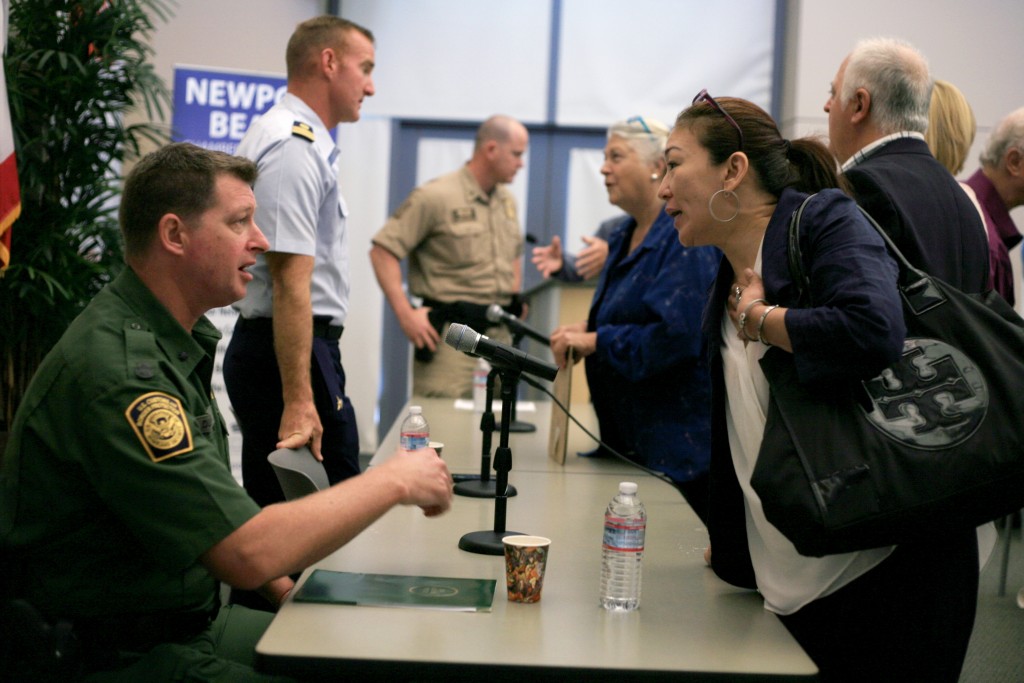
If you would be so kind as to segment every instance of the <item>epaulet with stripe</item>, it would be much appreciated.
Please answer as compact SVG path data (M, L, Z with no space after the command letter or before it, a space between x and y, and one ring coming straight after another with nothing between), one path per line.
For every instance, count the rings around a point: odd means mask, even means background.
M307 123L300 121L294 121L292 128L292 135L306 139L312 143L314 140L314 133L312 127Z

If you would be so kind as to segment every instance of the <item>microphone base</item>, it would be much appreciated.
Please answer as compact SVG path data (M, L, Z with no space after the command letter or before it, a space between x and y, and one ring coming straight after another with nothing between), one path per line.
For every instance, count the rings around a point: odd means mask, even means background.
M496 485L496 481L492 479L485 482L478 479L476 480L460 481L455 484L453 492L457 495L479 498L495 498L497 489ZM513 485L507 485L506 490L506 497L513 497L518 493Z
M491 555L504 555L504 550L502 540L505 536L522 535L522 532L511 531L497 532L490 530L485 530L467 533L461 537L458 546L462 550L473 553Z
M517 433L529 433L537 431L536 425L531 423L518 420L513 420L509 426L509 431Z

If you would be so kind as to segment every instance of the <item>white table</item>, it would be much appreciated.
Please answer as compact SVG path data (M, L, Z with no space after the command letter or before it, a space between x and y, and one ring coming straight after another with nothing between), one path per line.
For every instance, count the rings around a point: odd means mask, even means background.
M774 615L764 611L759 595L731 587L717 579L702 561L708 534L674 487L615 462L577 458L573 447L589 445L572 435L565 469L547 459L545 405L535 413L518 415L539 425L537 434L512 434L513 470L509 478L520 494L508 500L507 530L551 537L552 544L541 602L530 606L506 601L502 557L459 551L458 540L466 532L492 528L494 501L486 499L457 497L452 511L439 519L427 519L415 508L395 508L346 546L315 566L330 570L496 579L497 586L491 612L468 613L402 608L355 607L288 602L280 610L256 649L260 669L331 681L344 677L444 680L546 679L575 680L705 679L715 673L729 680L814 680L817 670ZM606 614L598 605L603 510L620 480L636 480L649 515L640 611L628 614ZM456 472L464 462L478 462L479 453L462 451L464 422L476 429L480 416L448 414L423 400L433 437L446 443L444 455ZM397 434L388 434L375 461L391 453ZM543 442L543 451L527 445Z

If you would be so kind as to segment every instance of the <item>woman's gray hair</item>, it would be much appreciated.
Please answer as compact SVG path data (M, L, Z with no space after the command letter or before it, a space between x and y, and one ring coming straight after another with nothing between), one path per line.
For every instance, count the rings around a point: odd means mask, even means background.
M622 138L636 151L639 157L648 163L654 163L661 159L670 130L664 123L652 118L640 116L635 116L615 123L608 128L607 135L608 140L615 136Z
M991 167L998 167L1009 149L1016 148L1024 152L1024 106L1012 112L999 122L988 140L984 149L979 158L981 165Z
M871 118L884 134L906 131L924 132L927 128L932 83L926 58L909 43L895 38L874 38L861 41L855 46L848 59L840 95L843 104L850 102L856 89L864 88L871 94Z

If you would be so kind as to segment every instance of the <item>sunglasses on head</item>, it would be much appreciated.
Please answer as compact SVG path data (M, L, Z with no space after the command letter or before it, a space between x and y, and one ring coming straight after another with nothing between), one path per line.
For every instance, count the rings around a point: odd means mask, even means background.
M653 137L653 133L644 119L643 116L637 115L638 116L633 116L626 119L626 124L638 124L642 127L645 132Z
M744 146L744 138L743 133L739 125L731 115L722 108L712 96L708 93L707 89L702 89L693 99L692 104L695 105L701 102L706 102L715 110L723 115L729 124L736 130L739 140L739 146L738 151L742 151Z

